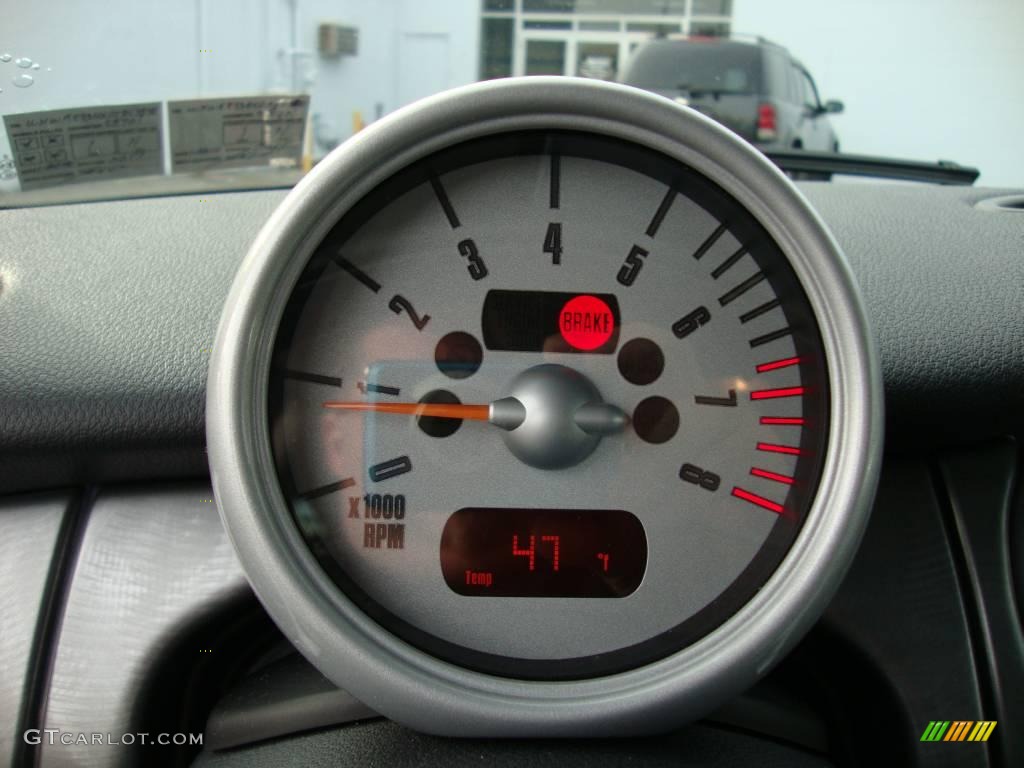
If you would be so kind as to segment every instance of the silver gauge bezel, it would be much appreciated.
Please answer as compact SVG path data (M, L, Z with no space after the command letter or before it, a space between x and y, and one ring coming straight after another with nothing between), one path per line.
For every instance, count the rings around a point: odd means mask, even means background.
M697 112L633 88L578 79L536 77L480 83L428 98L382 119L341 146L315 167L288 195L263 227L242 263L226 303L212 357L207 394L207 438L213 484L222 519L255 592L281 630L322 673L381 713L419 730L446 735L521 736L617 735L656 731L701 716L760 677L789 650L819 616L847 570L866 525L880 467L883 432L880 367L863 307L848 265L824 225L794 185L752 147ZM271 350L286 303L303 268L331 227L364 195L405 166L449 146L490 134L535 129L563 129L591 132L639 144L676 159L710 178L743 205L774 239L792 265L817 320L828 364L831 404L828 442L819 488L795 543L761 590L734 615L698 642L658 661L625 672L592 679L555 682L520 681L471 671L438 659L397 638L363 613L320 568L293 521L275 472L266 412Z

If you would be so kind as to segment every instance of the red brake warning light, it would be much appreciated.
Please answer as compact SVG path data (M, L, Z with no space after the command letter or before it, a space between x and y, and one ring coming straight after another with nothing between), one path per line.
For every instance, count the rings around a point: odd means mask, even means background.
M605 344L612 336L615 329L613 312L606 302L596 296L586 294L576 296L566 302L559 314L559 330L563 339L573 348L581 350L594 350Z

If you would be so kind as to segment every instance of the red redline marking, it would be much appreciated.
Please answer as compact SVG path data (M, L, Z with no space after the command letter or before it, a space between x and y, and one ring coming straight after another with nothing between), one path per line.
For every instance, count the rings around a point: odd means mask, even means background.
M794 477L783 475L759 468L754 467L750 471L751 475L786 484L791 486L794 482Z
M782 368L798 365L801 361L801 357L792 357L790 358L782 359L765 363L759 364L756 367L757 373L763 373Z
M801 386L795 387L762 390L750 391L750 400L758 400L789 397L802 396L805 392L805 388Z
M757 443L757 450L769 452L780 453L792 455L801 455L801 450L797 447L763 443Z
M781 514L784 510L783 506L777 503L738 487L732 489L731 495L749 502L768 510L776 513Z
M804 426L805 422L802 417L760 417L760 425L781 425Z

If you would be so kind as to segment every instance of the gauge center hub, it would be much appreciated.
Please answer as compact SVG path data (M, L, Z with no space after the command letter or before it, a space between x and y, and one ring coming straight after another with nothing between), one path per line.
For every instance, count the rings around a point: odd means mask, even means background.
M524 463L542 469L559 469L576 465L592 453L604 435L618 431L625 426L627 419L619 409L603 402L595 385L583 374L571 368L555 364L542 364L530 368L518 375L511 383L508 398L496 402L493 407L498 410L506 403L516 400L525 411L525 417L517 427L503 434L506 445L513 454Z

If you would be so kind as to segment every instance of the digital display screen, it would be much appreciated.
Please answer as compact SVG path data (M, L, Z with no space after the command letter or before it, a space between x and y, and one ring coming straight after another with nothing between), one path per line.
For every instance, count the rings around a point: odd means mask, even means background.
M627 596L635 591L643 579L647 562L647 543L643 526L633 514L620 510L527 509L515 508L462 508L449 517L442 534L440 555L444 580L454 592L465 596L614 598Z
M482 316L482 327L485 346L491 350L531 352L549 352L611 354L616 349L621 321L617 299L613 294L597 294L542 291L490 290L485 297Z

